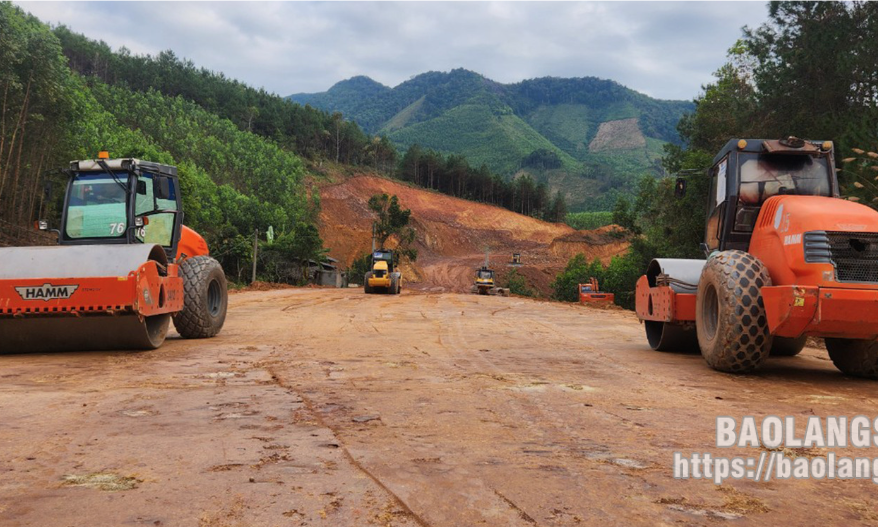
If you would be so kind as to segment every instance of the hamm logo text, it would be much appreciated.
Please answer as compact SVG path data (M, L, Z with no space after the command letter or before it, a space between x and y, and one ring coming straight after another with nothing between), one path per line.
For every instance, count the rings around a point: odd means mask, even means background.
M54 285L47 283L41 286L21 287L15 287L16 290L23 300L41 300L45 301L61 299L69 299L78 288L78 285Z

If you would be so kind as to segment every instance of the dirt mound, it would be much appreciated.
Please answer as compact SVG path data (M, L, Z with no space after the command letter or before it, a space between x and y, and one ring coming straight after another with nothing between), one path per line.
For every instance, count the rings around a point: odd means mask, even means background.
M474 270L484 263L485 251L490 252L490 265L498 272L500 284L504 284L513 253L521 253L522 265L517 271L526 278L530 286L546 296L550 290L548 285L574 254L584 253L588 259L599 258L605 262L627 250L628 243L618 226L605 227L594 231L578 231L566 225L545 222L498 207L455 198L372 175L360 175L340 182L323 186L320 190L322 207L319 222L320 233L330 254L344 268L371 249L371 224L373 217L366 204L372 195L383 193L397 196L402 206L412 210L412 224L417 232L416 244L419 254L417 262L405 271L407 287L432 291L468 291L473 279Z
M624 253L629 245L627 232L616 224L589 231L577 231L553 240L549 247L550 254L568 259L579 253L583 253L590 259L598 258L605 263L614 256ZM582 250L587 246L589 250Z
M298 287L290 284L269 282L255 281L245 287L238 289L234 289L229 292L233 293L255 291L268 291L280 289L288 289L295 288Z

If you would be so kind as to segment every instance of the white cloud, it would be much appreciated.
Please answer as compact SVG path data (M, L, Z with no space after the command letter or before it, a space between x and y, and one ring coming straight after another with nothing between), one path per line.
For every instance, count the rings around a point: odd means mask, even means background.
M299 92L323 91L339 80L363 74L392 87L424 71L445 71L461 66L503 83L544 76L607 78L658 98L691 99L724 61L726 50L740 37L742 25L757 26L766 19L766 7L758 2L289 2L17 2L22 7L47 23L62 24L93 39L103 40L115 49L124 45L133 52L155 54L167 48L199 65L282 95Z

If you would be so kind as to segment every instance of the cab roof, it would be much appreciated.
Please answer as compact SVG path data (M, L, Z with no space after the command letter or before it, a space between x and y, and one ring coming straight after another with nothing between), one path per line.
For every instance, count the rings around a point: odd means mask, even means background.
M713 164L717 163L731 151L737 151L755 153L815 154L830 153L835 145L830 141L804 140L793 137L788 137L781 139L746 139L736 138L730 139L717 155L713 158ZM741 140L747 144L742 148L738 147ZM823 148L826 143L830 145L829 149ZM801 146L798 146L799 142L801 142Z
M177 167L148 161L144 161L136 158L118 158L104 160L107 166L112 170L137 170L160 174L173 177L177 177ZM71 161L70 165L70 169L74 171L104 171L96 159Z

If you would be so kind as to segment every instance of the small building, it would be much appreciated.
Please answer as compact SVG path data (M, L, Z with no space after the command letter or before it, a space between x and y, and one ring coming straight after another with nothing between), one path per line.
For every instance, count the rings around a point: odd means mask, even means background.
M347 276L345 272L338 269L338 260L327 256L326 260L319 262L312 260L307 260L308 270L307 275L311 282L317 285L343 288L347 287Z

